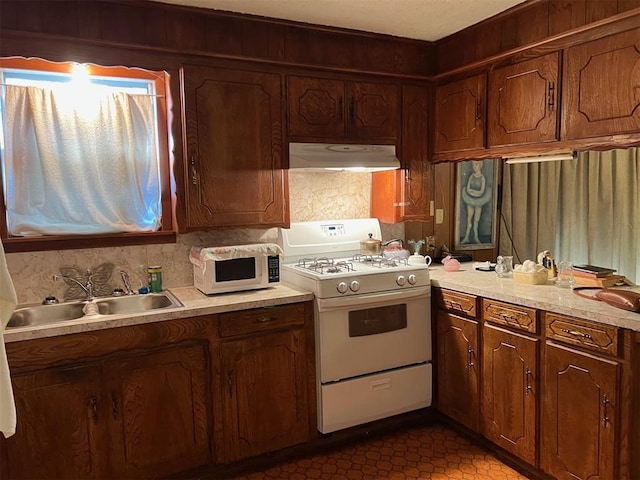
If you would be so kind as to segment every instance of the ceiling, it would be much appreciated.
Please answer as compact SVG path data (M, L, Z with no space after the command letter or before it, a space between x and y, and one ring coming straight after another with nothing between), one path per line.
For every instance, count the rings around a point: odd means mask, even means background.
M525 0L154 0L161 2L249 14L273 18L290 20L318 25L332 26L428 41L435 41L472 25L523 2Z

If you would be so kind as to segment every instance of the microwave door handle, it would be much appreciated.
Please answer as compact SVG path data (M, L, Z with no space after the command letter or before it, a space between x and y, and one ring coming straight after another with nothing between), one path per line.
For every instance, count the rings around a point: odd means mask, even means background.
M317 299L318 310L321 312L338 309L343 310L347 308L362 306L366 306L370 307L375 303L382 303L389 304L389 302L400 302L417 298L430 296L430 287L421 287L408 290L395 291L391 292L365 294L324 299Z

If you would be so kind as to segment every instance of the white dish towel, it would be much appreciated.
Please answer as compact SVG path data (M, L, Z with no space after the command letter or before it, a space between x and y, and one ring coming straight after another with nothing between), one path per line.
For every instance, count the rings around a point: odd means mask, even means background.
M3 334L10 317L14 310L17 302L17 298L14 286L9 273L1 240L0 243L0 431L7 438L14 434L16 429L16 411L5 347Z

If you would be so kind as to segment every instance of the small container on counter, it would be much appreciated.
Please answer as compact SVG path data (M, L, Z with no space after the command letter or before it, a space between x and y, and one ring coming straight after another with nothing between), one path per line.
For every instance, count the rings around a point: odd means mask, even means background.
M162 285L162 266L150 266L147 268L148 280L148 292L153 293L161 292L163 288Z

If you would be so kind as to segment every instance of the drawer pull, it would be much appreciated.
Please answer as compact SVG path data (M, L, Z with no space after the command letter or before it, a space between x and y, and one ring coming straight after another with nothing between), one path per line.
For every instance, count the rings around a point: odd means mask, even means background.
M461 304L461 303L447 299L445 299L444 302L446 308L451 310L455 310L459 311L464 312L464 310Z
M560 328L562 332L570 334L570 335L582 338L591 340L592 336L590 334L564 328Z
M258 317L256 320L257 323L266 323L277 320L277 318L275 317L269 317L261 316L263 317Z
M505 321L514 323L519 324L518 317L513 315L509 315L504 313L499 313L499 316L505 320Z
M605 394L602 401L603 405L603 427L606 428L609 424L610 423L610 419L608 415L608 406L610 402L606 394Z

